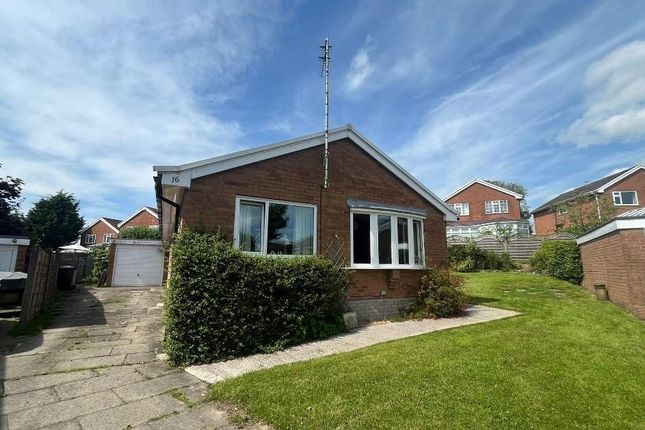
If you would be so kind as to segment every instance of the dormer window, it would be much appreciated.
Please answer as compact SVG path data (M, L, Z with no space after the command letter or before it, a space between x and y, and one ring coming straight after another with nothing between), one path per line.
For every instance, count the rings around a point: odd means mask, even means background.
M453 203L455 204L451 204L451 206L458 214L462 216L466 216L469 215L469 203Z
M613 194L614 205L619 206L638 206L638 199L636 191L614 191Z

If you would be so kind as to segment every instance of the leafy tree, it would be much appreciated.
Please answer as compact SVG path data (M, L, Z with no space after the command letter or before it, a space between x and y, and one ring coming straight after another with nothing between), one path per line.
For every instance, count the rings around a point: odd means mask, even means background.
M596 228L612 219L616 214L616 208L611 200L605 196L599 197L597 201L583 194L572 201L560 204L555 206L556 213L566 213L569 225L558 229L575 235L581 235Z
M4 178L0 178L0 235L20 235L24 234L23 217L18 211L20 206L22 187L24 183L20 178L15 178L8 176Z
M530 219L530 212L528 204L526 200L527 190L524 186L518 183L506 181L494 180L485 180L490 183L509 190L519 194L521 194L525 197L520 201L520 210L522 219Z
M33 241L48 249L56 249L77 239L84 224L84 220L79 213L79 202L72 194L59 191L58 193L41 198L28 213L25 220L26 227Z

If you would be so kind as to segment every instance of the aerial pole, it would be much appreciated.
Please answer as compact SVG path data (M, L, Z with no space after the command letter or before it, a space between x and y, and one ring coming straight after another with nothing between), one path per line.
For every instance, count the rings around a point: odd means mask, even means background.
M329 184L329 150L328 146L329 128L329 74L330 52L331 46L329 42L329 38L325 38L324 44L320 46L323 55L318 58L322 61L322 69L321 74L324 78L324 160L323 158L324 175L323 188L328 188Z

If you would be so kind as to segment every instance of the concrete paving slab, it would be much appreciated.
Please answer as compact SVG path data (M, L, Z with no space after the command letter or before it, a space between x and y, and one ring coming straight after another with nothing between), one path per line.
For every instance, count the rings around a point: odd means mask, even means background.
M38 390L43 388L55 386L60 384L64 384L69 382L89 378L96 376L96 373L90 370L83 371L34 376L13 380L4 381L4 389L5 395L11 395L25 392Z
M179 372L139 382L119 387L113 390L120 398L127 402L131 402L136 400L161 394L172 389L187 386L199 382L198 379L183 372Z
M118 387L136 382L145 380L144 376L137 372L130 366L121 366L103 369L102 375L58 385L54 388L61 400L65 400L89 394L103 391L113 389Z
M217 429L228 425L228 421L226 412L217 408L212 404L204 404L180 413L176 415L172 415L159 420L148 423L151 429L158 430L183 430L187 429L196 430Z
M18 394L6 396L0 399L0 414L6 414L52 403L59 400L53 388L44 388L44 389Z
M51 368L51 372L68 371L76 369L84 369L107 366L122 365L125 359L125 355L117 355L113 356L94 357L90 358L56 362Z

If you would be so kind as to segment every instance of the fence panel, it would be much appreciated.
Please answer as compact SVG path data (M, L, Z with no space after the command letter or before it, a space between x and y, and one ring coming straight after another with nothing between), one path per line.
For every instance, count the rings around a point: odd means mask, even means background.
M93 258L91 253L70 252L60 253L60 265L71 265L76 267L75 278L75 283L79 283L90 276L93 266Z
M58 269L60 264L60 254L49 252L37 246L33 246L31 250L30 255L28 274L21 308L20 325L26 326L45 310L53 300L56 293L58 273Z
M527 260L540 248L542 241L555 240L574 240L575 236L563 233L546 236L533 236L514 238L505 243L494 238L490 237L480 237L471 239L455 236L449 236L448 245L464 245L472 241L478 247L482 249L493 251L497 253L508 252L512 259L516 261L522 261Z

